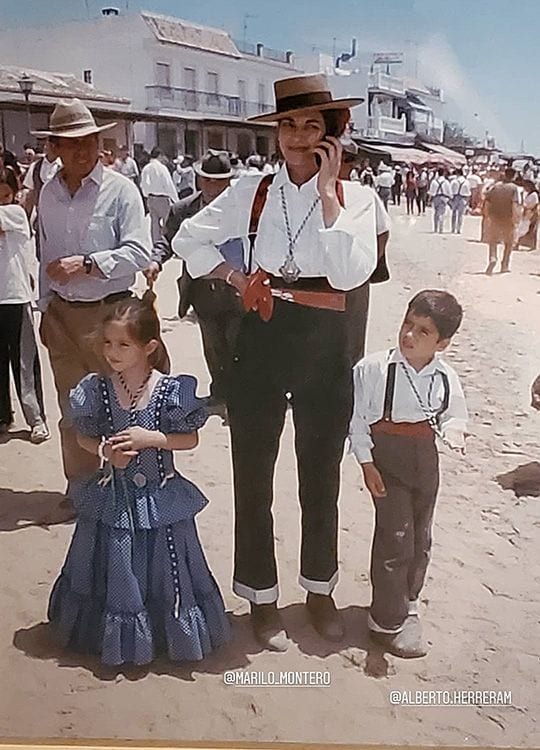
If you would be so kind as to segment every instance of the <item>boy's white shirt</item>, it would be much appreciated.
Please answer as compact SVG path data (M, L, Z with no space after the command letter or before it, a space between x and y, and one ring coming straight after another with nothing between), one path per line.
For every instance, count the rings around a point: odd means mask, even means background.
M443 380L439 373L447 374L449 386L449 405L438 421L442 434L452 447L463 448L468 416L464 395L457 372L438 355L418 373L410 366L398 348L371 354L358 362L353 369L354 395L354 407L349 432L350 449L360 464L372 462L372 443L370 426L383 418L388 365L392 362L398 363L397 368L392 413L392 422L420 422L426 420L426 416L402 368L405 367L417 389L425 406L431 409L435 415L442 405L444 396Z
M30 283L30 274L35 264L30 241L30 229L26 213L21 206L14 204L0 206L0 228L3 232L0 236L0 304L20 304L32 301L33 295Z

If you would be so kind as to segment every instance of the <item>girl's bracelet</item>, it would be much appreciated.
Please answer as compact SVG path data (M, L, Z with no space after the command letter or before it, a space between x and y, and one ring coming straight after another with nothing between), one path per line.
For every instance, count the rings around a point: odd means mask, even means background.
M225 282L229 285L231 285L231 281L232 277L235 272L235 269L231 269L227 274L225 278Z
M97 450L97 455L100 460L100 468L103 468L103 466L108 460L104 453L104 450L107 443L107 439L103 436L102 436L99 444Z

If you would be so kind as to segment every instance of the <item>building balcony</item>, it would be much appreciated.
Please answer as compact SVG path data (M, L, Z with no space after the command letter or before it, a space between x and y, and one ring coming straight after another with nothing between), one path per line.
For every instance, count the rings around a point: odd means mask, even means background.
M165 109L187 113L191 112L210 116L217 115L242 119L271 111L273 107L269 104L244 101L240 97L169 86L149 85L145 87L147 92L147 110Z
M398 118L380 115L368 117L367 130L369 136L374 137L383 137L389 135L404 135L406 132L406 120L405 116Z
M399 96L404 96L406 92L404 79L381 72L369 73L368 80L368 88L377 91L381 91Z

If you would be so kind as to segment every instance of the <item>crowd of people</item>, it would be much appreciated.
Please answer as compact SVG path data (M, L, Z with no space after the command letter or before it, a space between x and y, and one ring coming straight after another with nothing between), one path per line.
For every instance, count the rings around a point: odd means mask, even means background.
M430 289L417 293L407 306L392 349L364 356L370 285L390 278L385 256L390 226L385 206L405 195L422 213L430 201L439 232L447 202L453 201L453 230L459 232L464 211L473 206L471 179L458 170L450 182L441 168L436 175L381 166L370 183L367 166L357 172L354 149L341 141L356 99L334 99L323 74L285 79L275 83L276 111L252 119L276 123L282 163L251 155L243 167L226 152L210 151L199 161L179 156L172 166L158 147L143 166L122 147L117 155L99 151L99 134L115 124L99 125L80 101L59 102L52 114L43 154L24 170L0 150L0 249L8 259L0 274L1 339L0 424L5 431L11 426L10 366L34 443L48 437L32 317L33 283L28 270L29 217L35 230L39 285L40 335L49 357L61 415L59 427L67 501L77 514L74 536L49 601L49 619L65 647L98 653L106 664L149 663L159 652L176 661L201 659L231 637L222 597L197 535L195 517L207 502L202 492L175 469L172 452L194 449L209 413L221 413L231 433L235 512L233 592L249 601L254 634L265 648L284 652L290 644L278 607L279 592L272 511L274 472L287 408L292 409L302 522L299 579L311 623L321 638L341 642L345 631L332 594L338 582L338 504L340 469L347 437L375 505L376 519L371 561L372 602L368 621L371 637L391 653L408 658L426 655L418 602L427 572L439 478L437 437L455 451L464 452L468 413L458 375L441 357L462 322L462 307L450 292ZM195 377L169 374L183 365L171 361L161 337L152 286L171 256L184 260L179 284L181 317L192 305L198 317L212 383L209 399L198 398ZM509 199L517 221L518 189L508 171L504 183L497 182L483 194L491 223L490 255L506 225L496 211ZM141 300L130 291L138 272L144 273L150 288ZM15 201L22 186L33 196L24 208ZM148 242L144 207L150 215L152 243ZM531 221L532 199L518 221Z

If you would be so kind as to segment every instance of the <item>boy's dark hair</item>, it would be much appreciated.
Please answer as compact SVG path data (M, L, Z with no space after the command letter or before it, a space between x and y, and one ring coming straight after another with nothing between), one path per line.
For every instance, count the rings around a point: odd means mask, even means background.
M447 292L439 290L423 290L414 296L410 301L407 310L407 315L412 312L413 314L423 317L429 317L433 322L439 334L440 339L450 339L457 331L461 324L463 316L463 310L461 306L453 295Z

